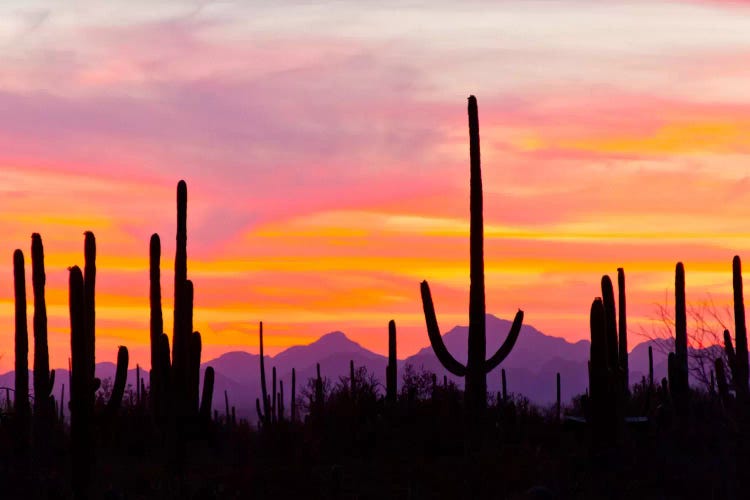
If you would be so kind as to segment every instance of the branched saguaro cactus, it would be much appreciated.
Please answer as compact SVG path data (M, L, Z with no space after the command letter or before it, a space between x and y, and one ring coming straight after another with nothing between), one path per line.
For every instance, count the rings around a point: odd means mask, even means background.
M187 185L182 179L177 185L177 222L176 247L174 269L174 315L172 347L172 395L175 401L174 406L178 417L182 419L191 413L190 374L190 339L192 332L192 284L187 278Z
M523 311L518 310L508 336L502 346L490 359L486 359L486 323L483 239L483 204L477 100L474 96L470 96L468 104L470 147L470 281L468 359L466 366L456 360L446 347L441 336L428 283L424 280L421 284L421 293L427 329L432 348L443 366L454 375L465 377L465 398L467 409L474 414L482 413L486 409L487 390L486 375L498 366L510 353L519 335L523 319Z
M389 329L388 340L388 361L386 369L386 401L391 404L395 403L397 395L397 347L396 328L395 321L391 320L388 325Z
M17 429L16 435L17 443L17 452L21 453L25 452L29 441L30 407L29 402L28 346L28 337L24 259L23 253L19 250L15 250L13 256L15 303L15 405L15 418Z
M600 445L614 442L616 437L617 417L617 387L615 375L616 367L611 364L612 358L610 353L608 333L606 308L602 299L597 297L592 304L590 312L590 325L591 339L589 369L589 411L594 441Z
M601 280L602 298L596 298L592 304L590 315L591 343L589 367L590 412L595 440L599 444L610 444L615 441L619 424L622 420L624 408L628 393L628 368L625 309L625 289L624 270L618 268L618 288L621 307L619 319L620 323L620 338L618 338L618 317L616 309L613 285L609 276L604 275Z
M181 429L188 420L193 420L198 417L200 410L200 361L202 346L201 334L193 329L193 313L194 289L192 281L187 279L187 185L182 179L177 185L177 226L174 283L174 317L172 347L172 359L170 360L170 349L168 337L163 331L163 316L161 306L160 261L161 249L160 240L157 234L152 235L150 243L150 296L151 318L150 330L151 346L151 388L150 395L152 411L163 426L176 417Z

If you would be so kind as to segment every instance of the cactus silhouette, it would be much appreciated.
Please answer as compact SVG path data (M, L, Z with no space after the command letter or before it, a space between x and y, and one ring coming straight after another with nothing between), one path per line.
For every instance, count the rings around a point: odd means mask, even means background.
M689 392L688 375L687 322L685 291L685 273L683 264L679 261L676 266L675 277L675 352L668 355L668 368L669 388L675 408L682 413L687 407L687 400Z
M490 359L486 359L486 325L483 234L483 204L477 100L474 96L470 96L468 102L470 149L470 280L468 358L466 365L462 364L453 357L445 346L440 332L428 283L424 280L420 287L428 335L433 349L440 362L447 370L455 375L465 377L465 400L467 408L473 413L481 413L486 408L487 390L486 375L498 366L510 353L520 332L523 319L523 311L518 311L505 342Z
M199 417L202 399L208 396L212 401L212 394L200 393L200 364L202 341L200 333L193 330L193 315L194 287L192 281L187 279L187 185L182 179L177 185L177 226L174 285L174 319L171 357L168 337L163 331L163 315L161 305L161 287L160 268L161 244L158 234L152 234L149 246L150 294L151 388L149 394L151 410L164 431L170 424L176 417L180 435L184 437L185 424ZM213 383L208 386L213 390Z
M649 377L648 382L649 380L649 386L650 390L654 391L654 375L653 354L653 350L651 345L648 345L648 355Z
M106 411L110 418L115 416L120 407L125 389L129 359L129 355L127 347L121 345L118 350L115 380L110 398L107 404Z
M596 298L592 304L590 314L590 325L591 339L589 369L589 402L592 431L595 443L599 445L613 442L616 436L617 416L617 387L615 373L616 365L612 365L613 359L617 361L617 356L611 356L610 339L607 324L607 312L603 298Z
M93 419L94 395L94 385L93 374L89 369L89 341L86 337L89 332L85 326L85 312L84 279L79 267L75 266L70 269L69 278L69 298L71 341L71 365L70 410L72 465L72 485L75 498L86 498L89 481L91 463L93 459L92 440L91 436Z
M44 264L44 257L42 241L40 234L34 233L32 237L31 251L32 269L32 281L34 300L33 333L34 337L34 367L33 371L34 391L34 409L36 426L48 427L50 423L49 418L53 410L50 406L49 401L54 386L55 370L50 371L47 334L47 319L45 295L45 284L46 280Z
M164 332L161 302L160 261L161 253L161 246L158 234L153 234L150 239L149 252L149 265L150 287L149 293L150 307L150 347L151 361L149 402L152 413L159 419L163 418L163 405L159 406L163 400L167 387L166 378L170 369L169 366L164 367L160 359L164 356L160 354L161 336ZM169 363L169 355L167 351L167 366Z
M739 256L734 256L733 261L733 289L735 334L735 343L733 347L729 331L724 330L724 338L725 348L729 362L729 367L732 373L732 382L739 400L747 401L750 391L748 384L748 352L742 279L741 268L741 262Z
M272 417L271 418L272 411L268 393L265 368L263 336L263 323L259 322L259 340L260 360L259 358L260 368L261 396L262 402L262 411L260 401L256 398L256 409L260 422L263 426L267 426L271 423Z
M617 268L618 284L618 302L619 308L618 343L618 361L620 372L620 379L622 395L627 395L630 389L629 378L628 355L627 330L626 300L625 285L625 274L623 268Z
M189 406L190 414L198 414L199 410L200 396L199 392L200 384L200 362L202 347L202 342L200 333L196 331L191 334L189 349L188 382Z
M83 273L84 287L84 328L87 330L85 335L87 352L86 357L87 369L89 373L88 377L94 380L95 376L95 297L96 269L96 243L94 234L88 230L84 235L84 269Z
M24 259L23 253L19 250L15 250L13 256L13 267L15 302L15 397L14 405L17 430L15 435L17 442L17 453L25 453L29 440L30 409L29 396L28 349L28 337Z
M210 366L206 368L204 375L204 381L201 402L199 413L202 421L207 422L210 420L211 416L212 403L215 375L214 369Z
M324 409L325 403L325 398L324 394L323 381L321 375L320 364L316 362L316 369L315 392L315 402L314 400L313 408L318 415L322 415Z
M187 388L189 349L189 338L192 332L192 320L190 313L187 273L187 187L185 182L180 180L177 187L177 222L176 245L174 268L174 313L172 347L172 390L178 416L184 416L188 411L187 405L188 392Z
M388 326L388 361L386 369L386 400L391 404L395 403L397 394L397 349L396 326L394 320L390 320Z

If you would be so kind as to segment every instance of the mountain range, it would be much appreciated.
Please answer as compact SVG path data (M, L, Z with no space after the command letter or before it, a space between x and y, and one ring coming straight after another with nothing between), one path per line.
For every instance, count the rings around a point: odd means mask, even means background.
M586 340L571 343L561 338L546 335L529 325L524 325L514 348L500 366L506 370L508 392L526 395L533 403L549 406L556 398L556 373L561 373L561 396L564 403L587 390L588 382L588 363L590 342ZM368 350L351 340L342 331L325 334L311 344L291 347L273 356L265 356L265 362L269 387L271 382L271 369L275 366L279 380L283 381L287 401L290 393L292 368L296 369L297 395L316 373L316 364L320 363L322 376L334 383L341 377L348 377L350 359L359 367L364 366L384 384L387 357ZM226 353L201 365L201 381L206 367L211 365L215 371L215 383L213 405L223 416L225 407L224 390L228 396L230 406L235 406L239 416L255 421L255 400L260 394L259 355L240 351ZM659 380L666 376L667 359L664 351L657 348L654 340L637 344L629 353L630 383L635 383L648 373L648 346L653 345L655 379ZM441 382L444 375L462 387L463 380L448 373L442 366L428 344L417 353L398 362L399 385L404 368L408 365L434 372ZM468 326L456 326L442 336L447 348L461 363L467 360ZM505 339L511 325L510 321L487 314L487 354L493 354ZM67 369L58 369L53 394L59 399L62 384L66 384L66 402L69 394L69 373ZM115 365L109 362L96 364L96 376L103 380L114 379ZM488 391L501 391L501 374L499 368L488 375ZM0 375L0 387L14 387L14 372ZM128 371L128 384L135 388L136 372L134 368ZM148 385L148 371L141 369L141 376ZM0 391L0 401L4 402L4 396Z

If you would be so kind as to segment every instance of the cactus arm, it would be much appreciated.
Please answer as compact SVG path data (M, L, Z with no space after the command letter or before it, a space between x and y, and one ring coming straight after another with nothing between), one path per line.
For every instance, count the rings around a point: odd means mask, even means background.
M428 283L424 280L420 286L424 312L429 339L434 352L445 369L457 376L465 376L466 372L466 367L456 360L447 349L441 336Z
M606 342L608 365L609 369L616 373L619 361L618 349L617 320L614 295L614 291L612 281L608 275L604 275L601 280L602 299L605 312L606 338Z
M189 352L189 369L188 373L190 413L197 413L200 407L199 396L200 374L200 360L202 349L202 342L200 333L196 331L190 335Z
M505 341L495 354L491 358L485 362L485 371L488 373L496 368L511 352L515 344L520 332L523 320L524 314L522 310L519 310L516 315L508 335Z
M120 346L118 352L115 379L111 395L107 405L107 412L110 416L114 416L121 404L124 393L126 383L129 358L128 348L124 346Z
M215 374L213 367L208 366L204 373L204 381L199 413L204 422L210 420L211 415L213 392L214 388Z

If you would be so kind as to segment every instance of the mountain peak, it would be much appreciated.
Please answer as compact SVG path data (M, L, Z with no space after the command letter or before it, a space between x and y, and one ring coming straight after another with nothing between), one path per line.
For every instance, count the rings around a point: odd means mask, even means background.
M315 341L308 345L311 346L318 346L338 349L345 348L358 348L361 346L347 337L346 334L340 331L335 331L323 335Z

